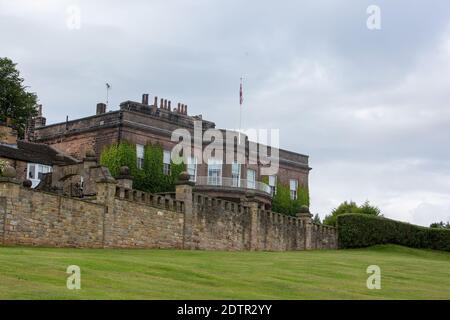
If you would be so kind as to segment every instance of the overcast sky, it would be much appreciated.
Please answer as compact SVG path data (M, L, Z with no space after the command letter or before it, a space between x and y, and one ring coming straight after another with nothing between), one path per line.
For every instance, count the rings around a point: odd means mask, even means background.
M143 92L187 104L190 114L200 114L224 128L237 128L239 113L239 77L244 76L244 95L243 126L253 128L280 128L280 147L309 155L312 168L310 177L311 211L323 216L345 199L360 203L368 200L380 207L384 216L423 225L440 220L450 220L450 48L450 3L446 1L379 0L249 1L226 0L104 1L43 1L0 0L0 56L6 56L16 61L31 90L37 93L49 123L64 121L67 114L70 119L94 114L96 102L105 101L105 82L111 83L110 108L117 109L120 101L140 99ZM378 5L381 10L381 30L371 30L366 26L368 5ZM78 9L81 13L79 27L73 15Z

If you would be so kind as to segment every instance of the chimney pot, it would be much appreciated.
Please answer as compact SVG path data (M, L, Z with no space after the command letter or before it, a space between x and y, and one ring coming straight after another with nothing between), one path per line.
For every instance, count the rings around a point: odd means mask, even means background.
M164 102L164 109L167 109L167 99L165 99Z
M147 105L148 105L148 100L149 94L143 94L142 97L142 104Z
M96 111L96 115L104 114L106 111L106 104L104 103L98 103L97 106Z
M154 106L156 106L157 108L158 102L158 98L156 95L154 98Z
M168 104L168 110L171 111L171 102L169 99Z
M164 99L162 97L160 100L160 106L161 110L163 107L163 103Z

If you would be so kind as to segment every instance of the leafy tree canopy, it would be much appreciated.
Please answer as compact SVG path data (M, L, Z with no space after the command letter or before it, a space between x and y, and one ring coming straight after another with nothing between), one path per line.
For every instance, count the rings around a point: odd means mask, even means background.
M23 85L24 79L20 77L20 72L17 70L16 65L13 61L7 58L0 58L0 121L6 121L8 117L11 119L12 123L18 131L19 137L23 137L27 121L31 116L35 116L37 111L35 107L37 102L37 97L35 93L26 92L27 87Z
M315 214L313 218L313 223L317 224L321 224L321 220L319 215L317 214Z
M446 223L445 223L441 221L442 222L438 222L430 224L430 228L435 228L446 229L450 229L450 221Z
M370 205L369 201L364 202L360 207L355 202L351 201L350 202L344 201L346 202L341 203L338 207L333 209L330 215L327 215L324 219L323 223L332 226L336 226L337 216L347 213L356 213L372 215L376 216L380 216L380 210L378 207Z

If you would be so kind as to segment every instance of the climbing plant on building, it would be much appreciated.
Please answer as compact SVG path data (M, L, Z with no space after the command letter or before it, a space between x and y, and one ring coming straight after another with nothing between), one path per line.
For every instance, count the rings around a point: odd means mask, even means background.
M299 211L301 206L305 206L309 207L309 193L308 189L303 187L299 186L297 190L297 199L291 199L290 190L289 185L284 185L280 183L277 183L277 190L276 194L272 197L272 211L288 215L294 216L301 211ZM268 185L268 177L263 177L262 181Z
M144 161L141 170L137 166L136 145L125 141L106 147L102 152L100 158L100 163L108 168L114 177L118 177L121 166L128 166L133 177L133 188L140 190L153 193L162 192L170 192L175 190L175 183L179 175L184 169L184 164L177 164L171 163L170 170L170 174L166 175L163 172L163 155L164 151L161 145L157 144L147 144L144 148Z

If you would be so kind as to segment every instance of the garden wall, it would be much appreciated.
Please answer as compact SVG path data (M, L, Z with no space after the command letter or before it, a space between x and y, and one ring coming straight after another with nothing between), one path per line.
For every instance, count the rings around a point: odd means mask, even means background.
M332 248L337 248L337 234L335 228L311 224L311 216L291 217L264 210L258 207L258 203L250 197L246 203L240 204L193 193L190 185L179 185L175 194L157 195L124 188L111 181L100 181L96 183L96 196L88 199L73 198L23 187L13 179L0 177L0 245L25 245L59 247L72 247L153 248L199 249L206 250L266 250L275 251Z

